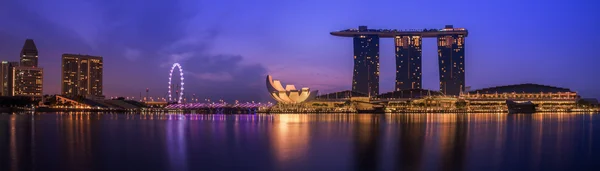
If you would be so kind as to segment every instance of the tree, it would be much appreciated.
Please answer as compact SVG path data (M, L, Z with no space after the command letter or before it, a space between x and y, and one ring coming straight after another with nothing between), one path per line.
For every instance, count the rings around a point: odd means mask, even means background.
M577 102L577 105L581 107L589 107L593 105L588 101L583 99L579 99Z
M1 98L0 96L0 104L1 106L10 107L24 107L28 105L32 105L34 104L33 99L29 97L19 96L14 96L10 97L6 96L2 96Z

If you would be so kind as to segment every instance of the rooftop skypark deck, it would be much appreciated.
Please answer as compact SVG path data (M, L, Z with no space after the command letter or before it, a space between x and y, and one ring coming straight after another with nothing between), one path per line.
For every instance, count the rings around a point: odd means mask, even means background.
M437 37L441 35L463 35L467 38L468 33L467 29L463 28L455 28L451 25L446 25L446 27L442 29L410 29L406 30L390 29L369 29L365 26L361 26L357 29L355 28L337 31L331 32L330 34L335 36L348 37L353 37L357 35L377 35L382 38L389 37L387 38L392 38L396 36L412 36L433 37Z

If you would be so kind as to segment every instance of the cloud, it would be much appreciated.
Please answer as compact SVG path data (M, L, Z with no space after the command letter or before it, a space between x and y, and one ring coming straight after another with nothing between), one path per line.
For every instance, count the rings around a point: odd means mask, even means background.
M167 62L164 62L159 66L164 67L168 67L172 66L172 64L176 63L180 63L184 61L186 61L191 58L195 55L194 52L184 52L180 53L175 53L168 55L167 56Z
M72 12L63 12L59 15L52 14L53 10L34 10L44 6L54 7L51 2L41 1L27 6L20 1L10 1L0 6L0 19L7 24L0 28L0 56L14 56L17 61L20 48L25 38L34 38L40 52L40 65L45 67L44 92L49 93L57 93L60 86L60 62L59 58L62 53L77 53L104 56L104 92L109 96L137 96L140 91L150 88L155 95L164 96L166 91L167 72L174 61L181 63L186 74L186 94L209 98L221 98L226 100L255 101L268 100L264 86L265 67L259 64L246 64L246 58L240 55L228 54L213 54L211 51L221 32L220 23L223 18L215 19L214 15L201 15L196 1L170 0L157 0L153 1L137 0L128 1L112 0L90 1L84 8L73 3L70 9L93 10L94 16L87 16L89 12L81 14L77 19L85 18L90 20L80 20L69 22ZM87 24L87 27L73 27L74 23ZM190 23L191 19L202 22ZM210 25L209 19L215 23Z
M232 76L228 73L223 72L219 73L198 73L200 74L190 73L192 74L194 78L203 80L208 81L222 82L225 81L233 81L233 76Z
M175 62L181 64L187 77L185 83L187 94L196 94L196 97L219 99L223 99L227 101L239 100L242 101L262 101L269 100L266 90L264 80L267 70L263 65L257 64L247 64L246 58L240 55L213 53L211 51L216 41L221 33L218 24L214 24L205 28L196 28L194 32L189 32L177 40L163 47L158 53L164 56L160 65L162 67L169 67Z
M150 1L140 0L123 1L119 0L98 0L97 2L103 13L103 18L105 18L105 26L102 31L104 35L108 35L105 43L110 43L119 42L119 44L111 44L117 46L125 46L137 49L143 49L149 51L156 51L182 38L185 34L185 28L189 21L197 12L186 12L192 10L183 10L186 4L181 0L154 0Z
M18 61L19 57L18 55L25 40L29 38L34 39L39 52L39 65L44 68L44 93L59 93L60 85L60 79L53 78L60 78L60 56L64 53L93 53L91 46L86 42L70 28L51 22L30 8L30 4L26 4L21 1L12 1L3 1L0 7L0 20L4 24L0 28L0 60Z
M141 57L141 51L140 51L136 49L127 48L125 49L125 53L124 55L127 59L131 61L135 61Z
M264 80L267 71L265 67L259 64L243 64L244 56L236 55L217 54L219 55L195 55L187 56L179 61L183 68L186 76L185 88L188 94L194 94L198 97L217 99L223 99L227 101L232 101L236 100L245 101L264 101L269 100L266 92ZM187 54L204 54L200 53L188 52Z

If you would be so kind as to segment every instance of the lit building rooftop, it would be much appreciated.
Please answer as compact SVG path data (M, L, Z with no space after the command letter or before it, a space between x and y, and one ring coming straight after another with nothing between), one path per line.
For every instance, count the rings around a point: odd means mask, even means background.
M557 93L574 92L569 89L545 85L526 83L528 84L524 84L508 85L500 86L485 88L477 90L470 91L469 93L473 93L473 94L477 93L484 94L505 93Z
M379 37L386 38L384 37L392 38L396 36L412 36L433 37L437 37L441 35L450 35L454 34L463 35L466 37L468 36L468 31L464 28L455 28L451 25L446 25L446 27L442 29L410 29L406 30L390 29L368 29L367 26L361 26L357 29L355 28L337 31L331 32L330 34L335 36L346 37L353 37L357 35L378 35Z

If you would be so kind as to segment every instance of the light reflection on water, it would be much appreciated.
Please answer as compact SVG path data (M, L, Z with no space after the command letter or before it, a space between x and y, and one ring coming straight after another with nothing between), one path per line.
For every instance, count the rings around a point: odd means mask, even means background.
M283 114L271 115L263 114L253 115L141 114L112 114L72 113L74 114L0 115L0 170L132 170L231 170L535 170L596 170L600 156L600 119L599 114L544 114L522 115L494 114Z

